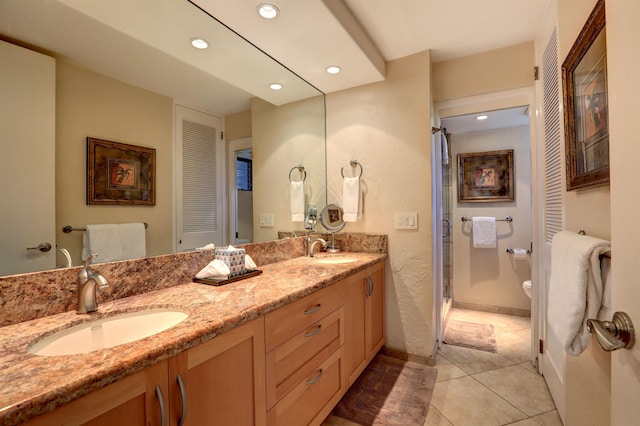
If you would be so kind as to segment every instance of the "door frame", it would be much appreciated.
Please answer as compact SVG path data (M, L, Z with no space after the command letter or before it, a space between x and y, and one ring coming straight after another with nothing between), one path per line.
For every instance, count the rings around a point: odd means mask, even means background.
M435 121L439 123L442 118L521 106L529 106L530 153L531 157L532 211L532 227L531 234L534 248L539 246L538 231L542 226L542 219L537 213L541 195L539 187L538 158L537 142L538 126L536 118L536 98L535 85L521 88L502 91L439 102L434 105L434 113ZM440 315L442 307L442 301L437 298L442 296L442 271L443 267L441 263L443 258L442 253L436 253L437 247L435 240L438 236L437 229L438 214L434 210L433 217L434 238L432 259L434 272L434 315ZM540 301L537 292L532 292L531 313L536 316L531 322L531 361L536 365L538 353L538 337L541 332L537 322L537 310ZM537 270L538 266L537 250L533 250L531 257L532 282L538 282ZM436 316L434 323L434 332L439 340L442 329L442 319ZM434 209L437 207L435 198L441 190L436 187L436 178L432 177L432 186ZM441 173L441 164L436 164L432 143L432 168L437 170L432 173ZM440 270L438 282L436 275L436 270ZM440 239L442 230L440 225ZM438 250L442 250L442 244Z
M228 169L228 197L229 201L228 216L228 238L229 244L236 244L236 237L238 201L236 173L237 173L236 156L238 151L252 148L252 137L246 137L246 138L230 140L228 143L227 171Z

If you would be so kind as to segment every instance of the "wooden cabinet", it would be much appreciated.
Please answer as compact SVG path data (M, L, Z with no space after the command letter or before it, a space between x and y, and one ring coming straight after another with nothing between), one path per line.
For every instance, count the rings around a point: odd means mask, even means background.
M384 263L379 263L367 269L351 276L347 280L345 315L345 363L347 382L348 387L353 383L384 344L385 338L385 314Z
M188 350L169 360L169 374L171 405L170 412L171 420L169 425L266 425L266 414L264 376L264 319L260 318Z
M299 425L320 424L345 392L345 380L342 348L344 343L344 318L345 280L337 283L266 315L265 322L266 345L267 351L266 355L267 419L269 425Z
M83 397L29 422L27 426L47 426L60 424L102 426L121 425L125 426L184 425L266 425L266 415L264 377L264 319L259 318L220 336L187 350L176 356Z
M118 425L142 426L167 424L162 421L163 415L166 421L169 415L168 408L166 403L168 394L167 367L168 362L164 361L71 402L51 412L27 422L25 426L76 425L101 426Z

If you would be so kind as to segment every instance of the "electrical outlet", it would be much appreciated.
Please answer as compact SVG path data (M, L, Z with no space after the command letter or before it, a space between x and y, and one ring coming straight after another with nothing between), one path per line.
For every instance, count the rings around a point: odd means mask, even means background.
M394 216L394 229L414 230L418 230L418 218L416 212L396 212Z
M259 222L261 227L273 227L274 225L274 216L273 214L263 213L264 214L260 214Z

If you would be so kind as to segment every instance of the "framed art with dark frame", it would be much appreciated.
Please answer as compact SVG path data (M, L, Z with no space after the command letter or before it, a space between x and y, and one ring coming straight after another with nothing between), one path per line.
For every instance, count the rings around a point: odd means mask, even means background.
M506 150L458 154L458 202L485 202L514 201L514 150Z
M155 205L155 149L87 137L87 196L86 201L87 205L136 205L151 206Z
M609 137L606 51L605 6L603 0L598 0L596 5L567 56L562 66L565 130L565 139L567 182L567 190L572 190L609 184Z

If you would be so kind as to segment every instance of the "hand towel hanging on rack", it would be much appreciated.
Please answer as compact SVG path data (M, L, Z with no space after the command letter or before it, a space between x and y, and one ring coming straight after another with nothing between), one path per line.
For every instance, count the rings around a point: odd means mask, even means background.
M343 180L343 218L345 222L355 222L362 217L361 205L362 199L361 193L360 178L358 177L345 177Z
M291 218L292 222L304 222L305 210L304 183L304 181L290 181L290 196L291 214Z
M495 248L497 245L496 221L495 217L473 217L472 220L473 248Z

